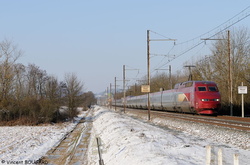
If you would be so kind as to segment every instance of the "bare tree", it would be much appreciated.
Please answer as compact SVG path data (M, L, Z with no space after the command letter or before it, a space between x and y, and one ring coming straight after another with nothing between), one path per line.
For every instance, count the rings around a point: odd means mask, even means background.
M222 40L217 40L214 44L211 49L212 54L196 62L196 67L194 70L194 76L199 79L206 80L211 80L217 82L222 96L222 102L228 106L230 91L229 77L229 73L228 38L227 33L223 33L216 37ZM249 80L250 52L250 34L248 28L242 28L238 29L234 29L230 34L230 50L231 72L232 79L233 101L234 105L239 105L241 100L237 92L238 86L240 86L243 81L246 86L250 84ZM246 99L246 100L250 100L249 94Z
M69 74L65 74L65 80L67 88L67 93L66 95L68 103L69 114L71 119L77 114L76 108L80 105L83 100L81 100L81 95L83 91L83 86L84 86L82 82L76 78L78 77L73 73L67 73Z
M33 64L29 64L28 67L27 71L28 87L28 94L31 96L37 98L35 99L42 98L44 96L45 92L45 84L48 79L48 76L45 70L42 70L37 66Z
M83 107L86 109L92 105L96 104L97 101L93 92L89 91L88 92L83 94L82 96L83 100Z
M242 29L234 30L231 32L230 41L230 48L231 70L233 89L232 87L233 93L233 103L235 104L239 104L241 99L237 99L238 96L237 91L237 87L243 82L247 83L246 81L247 71L249 67L250 59L250 37L249 30L245 28L240 28ZM221 40L215 43L214 47L212 50L213 55L211 59L211 63L213 70L216 74L214 76L220 85L221 93L222 91L222 96L224 100L228 100L229 92L230 92L229 87L228 79L229 75L229 70L228 63L229 65L228 59L229 61L228 53L227 38L226 34L223 35L218 37L223 38L226 40Z
M23 114L22 104L25 99L26 95L26 82L25 75L26 67L22 64L15 64L14 67L14 76L15 74L13 85L14 85L14 89L13 100L14 100L16 105L18 109L19 115L18 113L19 118L21 118Z
M13 80L15 75L14 72L14 64L18 58L22 55L22 51L17 49L17 46L15 45L10 41L6 39L1 42L0 43L0 70L1 74L0 79L0 90L1 92L0 97L0 101L2 106L6 106L6 103L7 105L9 101L8 101L12 91L13 91Z
M41 110L41 116L42 114L44 121L42 122L48 122L53 120L54 117L56 121L58 119L59 101L60 97L59 86L58 80L55 77L51 76L46 76L46 81L43 86L42 88L44 88L44 92L43 96L40 100Z
M36 124L40 123L60 120L64 120L67 116L61 115L59 113L59 107L62 105L68 104L70 118L72 118L77 114L76 108L83 103L83 83L77 79L76 74L65 74L65 82L58 83L58 81L55 77L47 75L46 71L41 69L34 64L29 64L27 67L22 64L16 63L17 59L22 55L22 51L18 50L16 45L15 47L12 42L4 39L0 44L0 70L1 74L0 77L0 121L6 121L19 119L19 121L25 121L22 123L29 123ZM89 93L87 100L91 102L94 100Z

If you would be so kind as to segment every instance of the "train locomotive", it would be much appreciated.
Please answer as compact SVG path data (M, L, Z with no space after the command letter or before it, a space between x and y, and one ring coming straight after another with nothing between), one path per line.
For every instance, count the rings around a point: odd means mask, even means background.
M175 85L174 89L157 92L149 94L150 98L150 109L171 111L187 113L200 114L217 115L218 112L221 106L221 101L220 103L221 97L218 88L215 82L211 81L189 81L185 82L179 83ZM125 99L121 99L116 101L116 106L123 106L123 101L125 101L126 107L131 108L135 108L146 109L148 102L148 95L133 96L130 96Z

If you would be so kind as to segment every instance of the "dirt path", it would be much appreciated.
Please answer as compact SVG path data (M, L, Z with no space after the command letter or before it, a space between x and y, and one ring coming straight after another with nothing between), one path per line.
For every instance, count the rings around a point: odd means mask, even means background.
M87 156L88 145L89 143L92 126L92 120L88 118L83 118L76 127L68 136L63 139L59 145L47 152L46 156L43 157L42 162L46 162L47 164L56 165L74 165L85 165L87 164L86 160L87 160L86 156Z

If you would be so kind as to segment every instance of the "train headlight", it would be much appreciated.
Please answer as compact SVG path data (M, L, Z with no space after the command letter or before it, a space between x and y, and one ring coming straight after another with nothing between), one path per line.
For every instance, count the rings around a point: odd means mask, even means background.
M209 101L209 99L201 99L201 101Z
M220 99L213 99L213 101L220 101Z

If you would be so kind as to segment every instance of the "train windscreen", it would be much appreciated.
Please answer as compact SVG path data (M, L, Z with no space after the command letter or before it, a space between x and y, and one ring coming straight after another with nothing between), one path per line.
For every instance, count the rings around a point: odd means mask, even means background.
M214 86L209 86L208 89L208 91L214 92L218 91L216 87ZM207 87L198 87L198 91L207 91Z
M198 87L198 91L206 91L206 87Z
M217 88L214 86L210 86L208 87L209 91L217 91Z

